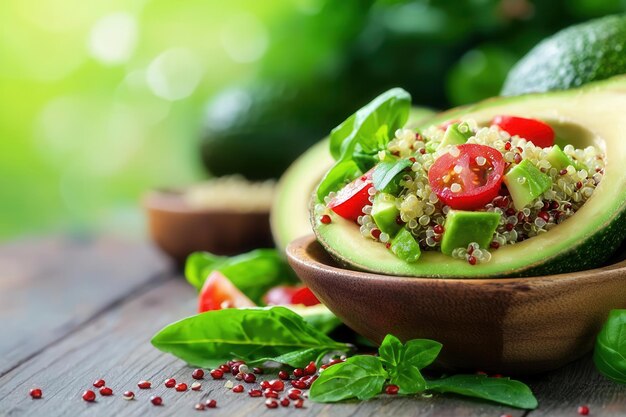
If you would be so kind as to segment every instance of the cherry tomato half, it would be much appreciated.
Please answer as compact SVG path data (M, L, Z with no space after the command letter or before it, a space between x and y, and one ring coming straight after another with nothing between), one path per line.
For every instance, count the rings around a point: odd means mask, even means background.
M226 308L252 307L257 305L240 291L228 278L218 271L214 271L209 276L205 282L199 295L198 304L198 312L203 312L211 310L218 310Z
M530 141L537 146L544 148L552 146L554 143L555 134L553 129L547 124L538 120L512 116L507 116L501 115L495 117L492 121L492 125L497 125L503 130L507 132L512 136L517 135Z
M504 172L505 163L501 153L494 148L488 146L475 144L463 144L455 147L459 154L456 156L449 152L445 153L435 160L429 171L428 176L431 188L442 201L453 209L472 210L481 208L491 201L498 195Z
M264 298L267 305L292 305L301 304L307 306L311 306L320 304L320 302L307 286L278 286L270 289Z
M373 187L372 178L372 169L365 174L343 187L328 204L328 207L337 214L342 217L350 220L357 221L357 218L363 214L362 210L366 205L370 204L369 197L369 189Z

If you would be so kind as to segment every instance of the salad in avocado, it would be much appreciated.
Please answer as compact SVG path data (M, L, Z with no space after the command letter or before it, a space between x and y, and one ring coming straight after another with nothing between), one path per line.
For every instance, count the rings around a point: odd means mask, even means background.
M493 100L435 118L433 125L408 130L404 125L411 97L401 89L390 90L354 114L332 132L330 147L336 161L319 185L311 213L311 220L318 239L330 254L343 264L358 269L397 275L432 276L465 276L526 275L538 272L548 273L579 269L606 259L625 236L619 225L623 224L625 200L622 191L625 176L613 169L601 197L593 198L605 178L608 158L615 164L624 156L624 147L619 139L621 117L612 118L613 110L608 109L604 114L590 107L606 100L621 106L625 98L606 83L582 90ZM568 222L579 210L586 212L585 223ZM461 268L459 261L474 268ZM591 199L595 202L583 210Z

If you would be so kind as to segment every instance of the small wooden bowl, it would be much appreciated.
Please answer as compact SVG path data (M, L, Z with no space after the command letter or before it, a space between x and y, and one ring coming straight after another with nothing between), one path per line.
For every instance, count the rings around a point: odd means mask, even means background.
M513 374L534 373L554 369L578 358L593 347L595 337L611 309L626 308L626 259L602 268L565 274L524 278L492 279L438 279L389 276L343 269L337 266L312 235L294 240L286 249L289 262L299 276L312 290L321 301L352 329L376 343L380 343L387 333L394 334L404 341L415 338L435 339L444 345L438 364L449 369L480 370Z
M261 247L273 247L269 223L269 211L255 212L241 212L234 210L223 210L191 207L183 197L183 190L154 190L143 197L143 205L147 211L149 232L155 244L178 263L183 264L187 256L194 251L204 250L220 255L233 255Z

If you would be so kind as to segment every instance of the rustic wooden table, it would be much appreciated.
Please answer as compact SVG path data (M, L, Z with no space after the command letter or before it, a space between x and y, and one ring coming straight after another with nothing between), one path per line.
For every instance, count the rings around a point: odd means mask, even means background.
M224 381L203 380L202 390L179 393L163 387L164 379L171 377L191 383L191 369L178 359L158 351L149 344L150 337L165 324L194 313L196 304L194 291L161 255L144 243L124 241L109 237L82 239L56 237L11 243L0 247L0 416L175 416L199 415L193 407L196 402L211 398L217 400L219 406L204 413L236 417L249 415L354 416L502 416L576 416L578 405L587 404L593 416L626 416L626 388L604 379L597 373L588 357L555 372L527 379L541 404L537 410L528 412L483 402L450 397L383 398L368 402L331 405L314 404L306 400L306 409L267 409L261 399L233 393L224 388ZM95 403L85 403L80 395L97 378L104 378L115 393L110 397L98 397ZM34 386L43 388L43 399L32 400L27 392ZM141 379L151 380L154 388L140 391L135 384ZM155 407L148 400L154 393L163 397L163 406ZM121 394L130 389L136 393L135 401L124 401Z

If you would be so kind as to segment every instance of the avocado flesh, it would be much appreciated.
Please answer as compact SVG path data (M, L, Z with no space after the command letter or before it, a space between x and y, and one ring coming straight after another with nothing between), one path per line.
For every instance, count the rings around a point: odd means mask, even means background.
M277 191L270 213L270 222L272 234L277 248L284 251L288 243L297 238L313 233L309 217L309 207L308 203L311 195L326 172L333 165L334 161L329 152L329 142L327 137L311 147L294 162L280 179ZM413 107L409 115L408 126L416 126L431 117L435 114L433 110L421 107Z
M543 173L533 165L534 164L525 158L521 163L512 168L504 177L504 181L510 194L516 209L521 210L551 187L552 182L549 176Z
M626 108L626 77L621 76L606 81L589 84L582 89L488 100L471 106L450 110L430 120L428 124L439 124L451 119L470 118L485 126L496 114L513 114L545 120L550 124L569 123L582 126L591 133L588 144L594 144L606 154L605 176L593 195L580 210L569 219L543 234L513 245L507 245L493 251L491 261L471 266L465 262L435 251L424 251L417 263L402 262L382 244L362 238L354 224L331 213L331 224L325 225L312 218L318 240L337 261L349 268L399 276L467 278L522 276L568 272L598 266L604 262L626 237L626 169L626 142L623 138L626 122L622 109Z
M396 198L390 194L382 193L376 194L376 196L372 205L372 210L371 215L375 223L380 230L392 237L399 231L402 226L397 222L397 218L399 215L399 211L396 205Z
M444 225L445 229L441 243L441 252L447 255L451 255L453 250L457 248L467 248L469 244L475 242L482 248L488 249L501 217L499 214L494 212L463 211L457 210L450 210L448 214Z

